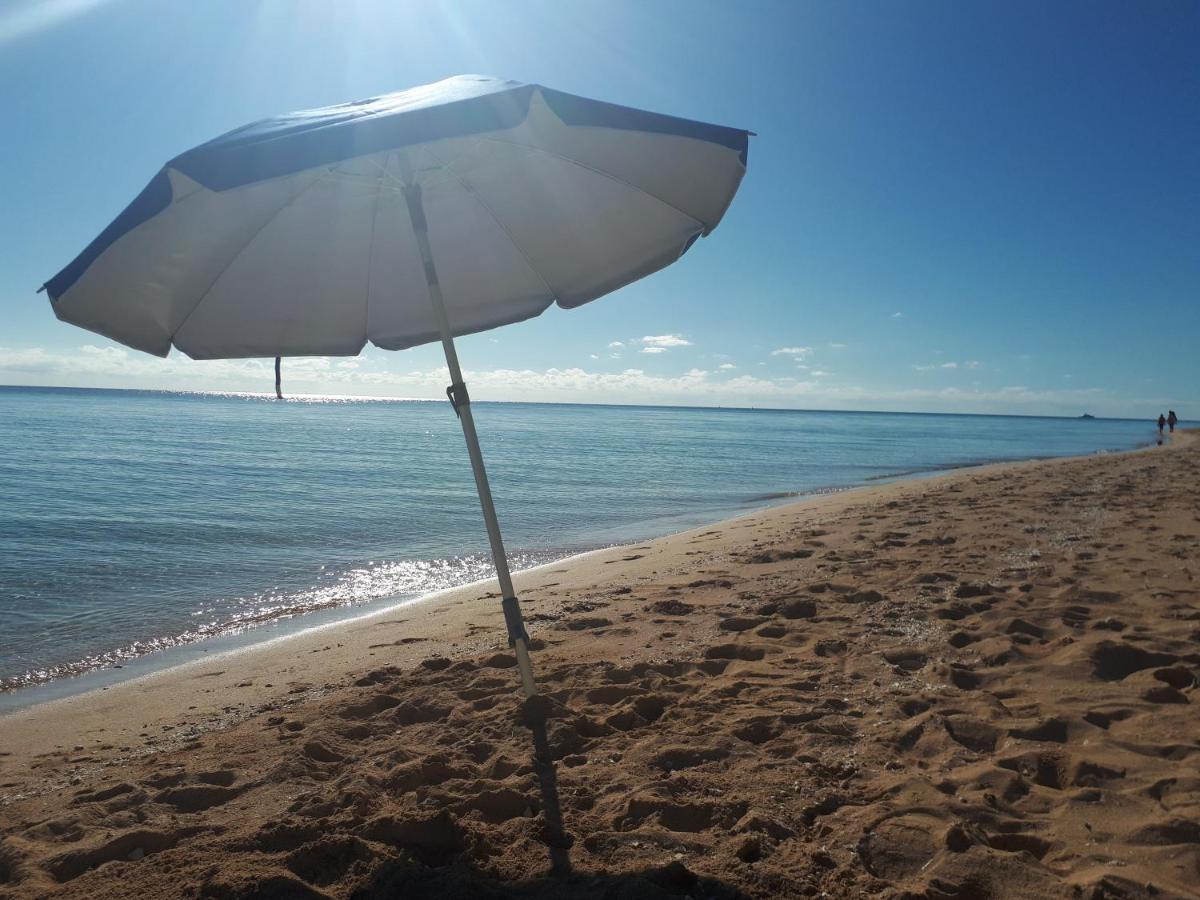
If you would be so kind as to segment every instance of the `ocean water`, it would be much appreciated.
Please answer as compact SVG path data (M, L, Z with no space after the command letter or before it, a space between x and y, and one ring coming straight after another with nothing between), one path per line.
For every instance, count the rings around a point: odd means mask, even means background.
M35 388L0 388L0 689L10 700L31 686L96 670L171 658L172 649L277 635L280 629L369 611L370 605L409 599L493 573L461 430L446 402L312 398L279 402L259 396ZM672 532L806 494L982 462L1127 449L1154 440L1150 423L1118 420L475 403L475 414L512 566L520 569L593 548Z

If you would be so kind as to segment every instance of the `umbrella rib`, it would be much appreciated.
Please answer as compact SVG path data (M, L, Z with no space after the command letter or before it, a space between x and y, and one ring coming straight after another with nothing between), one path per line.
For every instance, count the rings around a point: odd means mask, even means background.
M489 216L501 231L535 276L539 279L555 304L559 302L558 294L515 239L507 227L496 214L493 210L464 178L453 170L453 163L446 163L436 157L427 146L421 149L454 178L468 195L470 195Z
M173 344L176 337L209 294L215 285L262 232L277 219L280 214L294 203L311 188L334 172L332 168L327 168L323 174L315 178L302 188L277 209L242 245L226 263L212 280L188 313L171 334L171 340Z
M533 146L517 142L485 137L475 137L474 140L512 147L556 159L611 180L648 197L664 205L701 226L707 234L711 229L708 224L659 196L612 173L564 155Z
M371 236L368 251L368 257L366 275L366 293L364 305L363 335L367 335L369 331L370 321L371 276L375 251L375 242L379 208L383 187L383 176L387 170L380 166L380 173L376 180L376 188L372 219Z

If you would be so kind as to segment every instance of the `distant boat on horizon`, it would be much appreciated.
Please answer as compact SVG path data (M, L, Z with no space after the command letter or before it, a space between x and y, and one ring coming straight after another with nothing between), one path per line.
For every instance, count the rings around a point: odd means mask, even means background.
M1085 413L1081 415L1080 414L1079 418L1085 420L1092 420L1096 418L1095 416L1087 413Z

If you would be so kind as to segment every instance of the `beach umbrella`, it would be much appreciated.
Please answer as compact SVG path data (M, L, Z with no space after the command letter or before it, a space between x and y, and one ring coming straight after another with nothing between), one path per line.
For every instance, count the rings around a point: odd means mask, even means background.
M589 100L536 85L475 76L462 76L384 96L266 119L228 133L170 160L120 215L45 287L56 317L147 353L165 357L173 347L195 359L357 355L367 342L392 351L441 340L449 372L447 394L464 432L497 574L506 624L527 696L535 693L524 624L513 585L453 338L538 316L553 304L573 309L667 266L718 225L745 173L749 132Z

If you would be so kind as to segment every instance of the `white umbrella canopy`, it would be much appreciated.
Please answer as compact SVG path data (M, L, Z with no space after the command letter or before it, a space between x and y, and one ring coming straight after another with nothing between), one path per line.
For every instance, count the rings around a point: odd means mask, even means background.
M588 100L537 85L460 75L434 84L354 103L289 114L240 128L173 158L134 200L79 256L44 285L58 318L146 352L165 357L173 346L195 359L359 354L367 341L386 349L401 349L441 339L452 383L447 391L464 431L499 581L506 622L527 696L536 694L524 631L453 338L537 316L552 305L578 307L671 264L719 223L745 175L749 132Z
M385 349L403 349L440 338L404 188L418 185L452 335L476 332L536 316L553 304L577 307L672 263L700 236L717 227L745 172L748 133L587 100L541 87L475 76L462 76L382 97L269 119L238 129L174 158L104 233L46 286L57 317L149 353L166 356L172 345L194 359L359 354L367 341Z

